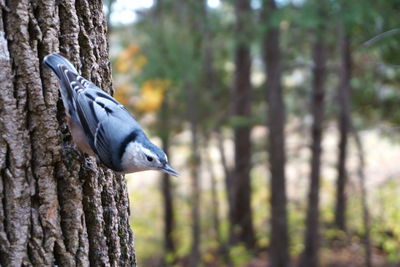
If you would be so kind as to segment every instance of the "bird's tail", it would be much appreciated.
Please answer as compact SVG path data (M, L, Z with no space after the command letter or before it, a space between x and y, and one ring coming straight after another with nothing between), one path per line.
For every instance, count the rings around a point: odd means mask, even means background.
M53 53L46 56L43 61L57 76L60 81L61 86L60 90L61 90L62 99L65 107L70 116L74 118L76 116L73 103L73 91L70 84L69 80L67 76L67 72L71 72L77 75L79 75L75 67L64 57L57 53Z
M54 71L60 80L65 75L61 72L60 65L62 65L66 66L68 70L78 74L78 73L74 66L65 58L59 54L57 53L53 53L48 55L43 60L46 65Z

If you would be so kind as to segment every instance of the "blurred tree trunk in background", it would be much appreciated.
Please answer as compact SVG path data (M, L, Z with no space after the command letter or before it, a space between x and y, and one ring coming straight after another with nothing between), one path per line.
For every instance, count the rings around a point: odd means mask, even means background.
M366 178L365 173L365 153L363 143L360 136L359 132L351 125L356 146L358 152L359 164L358 169L359 183L361 194L361 202L363 218L364 235L363 242L365 253L365 267L372 267L372 260L371 237L370 214L368 206L368 193L365 182Z
M175 260L175 252L174 235L173 235L175 227L173 197L171 179L170 175L164 172L161 179L161 184L163 200L164 222L164 247L165 251L164 260L166 264L172 264ZM160 113L161 118L160 120L162 129L160 134L162 142L162 147L164 151L167 155L169 154L170 142L170 132L168 114L168 108L167 97L165 97L161 112Z
M200 161L198 133L198 126L196 98L196 92L192 84L186 86L189 95L188 104L189 109L188 111L190 123L191 135L191 159L190 166L191 164L192 192L192 245L190 259L190 266L197 266L200 262L200 205L200 188L199 173Z
M107 26L107 30L108 28L107 34L110 35L112 30L111 19L111 17L113 6L116 0L105 0L104 3L107 8L106 18Z
M190 169L192 196L192 215L192 241L189 262L189 266L198 266L201 262L200 248L201 238L201 232L200 223L201 219L200 212L200 196L201 192L200 183L200 168L201 162L199 144L199 132L200 118L199 114L200 108L200 98L198 81L190 73L186 78L185 86L187 93L187 118L190 125L191 139L191 148ZM191 52L191 60L195 61L200 59L202 44L202 36L204 24L204 9L206 4L206 0L190 0L188 1L177 4L175 8L185 12L177 12L181 17L182 23L186 23L193 34L193 35L188 41L187 45L193 49Z
M174 236L175 224L173 194L173 190L170 175L163 173L161 180L162 203L164 215L164 255L163 264L172 264L176 261ZM169 155L170 147L170 135L171 129L170 122L170 112L168 100L168 92L164 97L161 109L159 113L160 129L159 133L162 143L162 148L167 155ZM163 18L164 20L164 1L160 0L156 0L154 4L152 16L152 20L160 26L158 27L164 27Z
M201 160L199 148L199 126L200 120L199 116L200 104L199 84L195 81L193 76L188 75L186 85L185 87L187 91L187 108L188 120L190 124L191 138L191 157L190 168L192 187L192 242L189 266L198 266L201 262L200 248L201 238L201 232L200 197L201 192L200 183L200 172ZM193 39L189 40L193 42L190 44L193 49L192 56L195 61L200 59L202 44L202 37L204 26L204 20L206 1L204 0L191 0L181 6L187 8L187 22L190 28L193 32Z
M232 217L233 243L244 243L248 249L253 249L255 244L255 239L252 220L251 199L251 184L250 180L251 160L251 146L250 133L251 129L250 125L251 113L251 90L250 77L251 61L249 41L246 37L246 29L251 9L249 0L236 0L235 5L236 16L235 65L233 100L233 114L242 125L235 125L234 129L235 161L233 177L233 204Z
M211 115L216 110L218 110L217 94L217 75L214 64L214 54L213 47L214 43L212 29L212 23L209 12L207 7L205 5L204 10L203 22L204 26L203 41L203 76L203 82L205 86L205 89L210 91L209 97L206 101L215 107L210 109ZM214 169L214 163L211 157L212 146L209 141L213 137L210 133L210 129L206 128L207 133L203 133L205 141L204 161L206 166L208 166L208 172L210 176L211 192L211 201L212 205L211 214L214 230L215 237L217 244L219 250L222 246L221 224L219 214L220 210L220 206L217 189L217 176ZM219 124L219 120L216 120L215 124Z
M54 1L18 1L0 2L0 85L0 174L0 266L135 266L132 233L129 224L129 209L128 194L124 177L102 168L92 161L92 168L98 169L96 173L81 168L79 158L75 153L62 148L72 142L66 126L63 106L58 93L59 84L52 72L42 65L43 57L52 52L60 51L70 59L82 72L84 76L102 88L111 88L111 72L109 63L106 22L102 12L103 6L101 1L76 0Z
M341 64L340 71L340 84L338 92L339 118L339 128L340 138L338 147L339 149L337 172L338 170L337 185L335 215L335 226L342 231L346 231L346 195L347 173L346 165L347 159L347 154L348 136L350 128L350 93L351 67L352 63L350 45L350 38L346 31L345 26L341 24L340 29L340 41L339 39Z
M229 231L229 239L231 240L233 236L233 232L231 223L233 220L233 211L234 207L233 200L233 184L232 186L233 181L232 172L228 165L226 157L226 153L224 143L224 139L220 129L216 128L215 132L216 134L218 150L220 155L221 165L223 169L225 178L225 185L227 197L228 205L228 214L229 228L228 233Z
M212 150L210 145L206 142L204 153L204 161L208 172L210 177L211 203L211 214L215 240L218 244L218 248L220 248L222 243L221 230L221 224L219 215L220 209L220 205L218 197L217 186L217 179L216 174L214 168L214 163L211 157L211 152Z
M287 220L287 205L285 179L285 137L284 133L285 115L285 108L282 95L281 76L281 53L279 43L279 22L276 18L277 14L277 7L274 0L264 0L262 18L268 29L265 33L263 44L263 54L266 70L267 78L266 89L266 99L268 106L268 120L267 124L269 131L268 147L271 176L271 184L270 188L271 200L271 240L269 245L271 266L278 267L289 266L289 244Z
M308 196L308 206L307 215L305 223L306 228L304 241L305 247L299 265L303 267L315 267L319 266L318 251L320 245L319 242L319 198L320 182L321 158L322 150L321 146L323 131L323 125L325 109L324 99L325 91L326 67L326 44L325 28L322 21L326 18L326 13L323 6L325 0L319 1L317 7L319 25L315 30L315 42L312 48L313 60L313 78L311 104L313 121L311 132L312 142L311 146L312 156L311 163L310 186Z

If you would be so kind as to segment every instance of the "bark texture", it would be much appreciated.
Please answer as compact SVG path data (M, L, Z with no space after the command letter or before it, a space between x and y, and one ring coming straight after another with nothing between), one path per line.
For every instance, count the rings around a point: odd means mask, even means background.
M347 152L348 138L350 127L350 95L351 65L352 63L350 45L350 37L346 34L344 26L342 25L340 35L340 48L341 60L340 77L341 81L338 92L338 96L339 114L338 123L340 138L338 147L339 151L338 156L338 164L337 169L338 173L337 182L336 202L335 211L335 226L342 231L346 231L346 195L347 173L346 165L347 157Z
M251 115L251 88L250 79L251 61L249 41L246 37L247 20L251 9L249 0L236 0L235 4L236 16L236 34L238 39L235 49L235 69L233 98L233 115L246 122L242 125L237 125L234 130L235 150L235 161L233 177L233 208L232 213L233 243L243 243L249 249L253 249L255 244L255 238L252 220L250 170L251 170L251 145L250 134L251 128L249 122Z
M318 28L316 31L316 40L313 47L313 59L314 63L313 74L312 97L311 101L313 122L311 133L312 138L311 151L312 149L310 184L308 198L308 207L306 221L306 229L304 241L305 243L305 247L300 262L299 266L306 267L315 267L319 266L318 252L319 246L319 197L320 181L321 159L322 149L321 145L323 132L323 125L325 109L324 104L326 68L326 49L324 33L324 29ZM321 10L320 15L323 19L323 13Z
M268 143L271 178L271 184L270 188L271 194L271 230L270 253L271 266L282 267L289 265L289 247L287 219L287 205L285 175L285 163L286 159L285 152L285 137L284 133L285 113L285 108L283 100L281 81L281 51L279 45L279 38L280 34L278 26L271 18L276 16L277 7L274 0L264 0L264 5L263 16L268 25L268 29L265 35L263 44L264 60L266 68L267 77L266 92L266 99L268 106L268 120L267 125L269 129Z
M133 236L129 226L129 215L128 194L124 178L98 166L91 158L92 167L97 169L97 174L81 168L81 161L75 152L63 148L72 143L64 118L64 111L58 90L58 82L52 73L42 63L43 57L50 53L60 51L74 63L84 76L102 88L108 90L111 86L111 73L108 57L107 29L100 0L55 1L39 0L15 0L11 1L0 1L0 86L0 183L0 266L135 266L135 257L133 247Z

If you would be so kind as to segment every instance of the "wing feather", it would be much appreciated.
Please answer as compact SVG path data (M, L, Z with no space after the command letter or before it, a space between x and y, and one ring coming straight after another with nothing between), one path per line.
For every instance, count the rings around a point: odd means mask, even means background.
M120 103L93 84L77 74L66 70L66 75L71 86L74 101L80 122L89 141L89 145L98 156L101 161L108 167L117 171L121 171L120 160L120 156L121 146L126 145L126 139L136 137L142 132L141 128L134 118L129 113Z

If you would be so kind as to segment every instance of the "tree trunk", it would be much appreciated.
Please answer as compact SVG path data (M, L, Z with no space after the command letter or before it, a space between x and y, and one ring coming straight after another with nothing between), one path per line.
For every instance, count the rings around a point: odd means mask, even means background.
M342 231L346 231L346 195L347 173L346 167L347 155L348 134L350 127L350 94L351 64L350 38L346 33L343 25L341 26L340 41L341 64L340 75L341 82L340 84L338 94L338 102L340 110L339 113L339 128L340 138L338 147L339 149L337 171L338 169L337 188L335 214L335 226Z
M168 174L164 173L162 179L162 193L163 197L164 215L164 247L166 255L168 259L172 256L175 260L175 247L173 235L175 226L175 223L173 210L173 202L172 191L171 178ZM169 147L169 141L163 139L163 149L165 153L168 153Z
M316 40L313 49L313 55L314 67L313 71L312 104L312 111L313 123L311 132L312 140L311 148L312 152L311 165L310 186L308 198L308 205L307 216L305 224L306 225L305 240L305 247L300 262L300 266L305 267L315 267L319 266L318 254L319 244L319 198L320 180L321 158L322 150L321 146L323 130L325 85L324 85L326 74L326 47L325 45L323 29L318 28L316 31ZM322 19L324 14L320 14Z
M190 266L198 266L201 260L200 253L200 186L199 176L200 160L199 146L198 131L198 124L196 99L196 93L197 93L190 83L186 88L188 88L188 105L189 109L188 111L191 130L191 165L190 172L191 170L192 204L191 202L192 210L192 243L190 259Z
M201 228L200 199L201 192L200 183L200 170L201 162L199 146L199 125L200 121L199 110L199 105L201 97L199 87L195 78L192 77L187 79L187 108L188 120L190 124L191 138L191 164L190 171L191 175L192 199L192 242L190 258L190 266L198 266L201 262L200 248L201 242ZM183 6L188 8L187 15L189 16L184 23L188 23L193 33L192 38L188 39L192 48L193 46L192 60L200 60L203 44L204 24L204 20L206 4L206 0L191 0L186 2Z
M162 203L164 215L164 255L163 264L165 265L174 264L176 260L174 236L175 223L173 199L173 190L171 182L171 178L169 174L163 173L161 180ZM168 155L170 147L170 122L171 124L169 112L170 114L168 99L168 95L165 95L159 116L160 128L158 133L161 138L163 151ZM163 21L164 19L164 1L160 0L156 0L154 4L152 19L154 23L159 25L160 27L164 27Z
M266 95L266 99L268 106L268 110L269 146L268 144L271 176L271 230L270 253L271 266L282 267L289 265L289 243L287 221L287 215L286 204L287 206L285 179L285 137L284 133L285 113L285 107L283 101L281 82L281 53L279 45L279 29L277 24L273 24L270 18L275 16L277 8L274 0L264 0L263 20L268 24L268 29L265 34L263 45L264 59L267 74Z
M111 76L106 35L106 22L103 15L101 1L78 0L50 1L14 0L16 1L0 1L0 85L0 174L0 266L135 266L135 256L133 248L133 237L129 225L129 206L127 189L124 177L100 167L92 160L92 168L98 169L96 173L81 168L81 162L74 152L64 149L64 146L71 144L71 138L66 127L63 109L58 90L58 82L52 72L42 65L43 56L59 50L80 68L84 76L102 88L107 89L111 87Z
M251 160L251 147L250 132L251 128L247 122L246 125L239 125L235 126L234 131L235 166L233 176L233 209L232 213L233 217L232 225L233 229L233 243L243 243L249 249L253 249L255 244L255 239L252 220L251 199L251 184L250 180ZM233 100L233 115L249 121L251 117L251 91L250 76L251 62L249 44L245 37L246 31L246 19L250 12L250 1L246 0L236 0L236 27L235 68Z
M202 47L203 55L203 82L205 87L211 92L211 97L207 100L212 106L217 106L216 95L216 83L217 75L214 64L214 58L213 47L214 43L211 28L212 21L210 20L210 16L206 5L203 9L203 30L204 28ZM203 135L205 135L204 156L205 163L208 167L211 183L211 200L212 206L211 211L215 237L218 244L218 250L223 247L220 227L219 208L219 204L217 192L217 184L216 175L213 166L213 162L210 155L209 142L212 136L208 133ZM214 114L215 108L209 110L210 114Z
M222 243L221 230L220 215L219 217L220 209L220 204L218 199L217 184L217 178L214 169L214 165L212 160L210 150L211 152L211 150L209 145L207 141L204 147L204 161L207 167L207 170L209 174L210 178L210 182L211 188L210 187L211 195L211 211L212 222L214 230L215 239L218 245L218 248L221 248Z
M175 245L173 236L175 225L172 188L171 179L170 174L163 173L161 181L162 194L163 198L164 216L164 243L165 255L164 260L170 260L172 255L172 262L169 261L165 264L172 264L175 260ZM167 155L170 147L169 122L167 96L164 101L161 113L161 120L162 127L160 135L162 140L162 146L164 151Z
M164 239L165 259L168 264L175 262L175 245L173 236L175 226L175 222L173 214L173 207L172 188L169 174L163 174L162 181L163 207L164 205ZM172 255L172 260L171 258Z
M107 32L108 36L110 35L112 31L111 18L111 17L113 6L116 0L106 0L104 1L107 8L106 20L107 22Z
M228 231L229 235L229 240L232 240L233 234L232 226L234 205L233 202L233 192L232 187L233 189L232 180L233 180L232 176L232 172L228 165L226 157L226 154L224 144L224 139L222 135L221 131L218 127L217 129L216 127L215 132L217 140L217 145L219 152L221 164L224 172L225 180L224 178L225 183L225 187L227 196L228 208L228 213L229 229Z
M365 267L372 267L371 237L370 214L368 206L368 192L365 183L365 166L364 149L363 144L358 131L352 127L353 129L353 134L356 145L358 152L359 164L358 169L358 173L361 192L361 202L363 218L364 234L363 242L365 253Z

